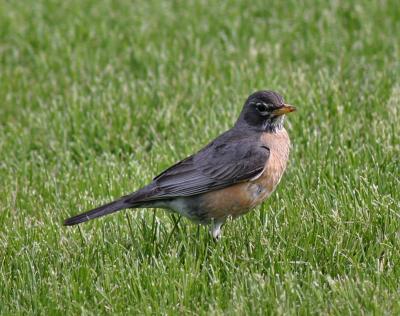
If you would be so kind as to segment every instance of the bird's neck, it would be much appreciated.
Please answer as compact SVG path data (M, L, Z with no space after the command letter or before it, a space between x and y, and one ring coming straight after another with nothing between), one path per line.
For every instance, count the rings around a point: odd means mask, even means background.
M259 132L266 132L275 133L281 131L283 128L284 119L284 115L281 116L272 118L268 118L265 120L255 125L251 124L243 118L241 116L235 125L235 128L242 130L251 130Z
M268 132L274 133L279 131L283 129L284 116L283 115L276 118L270 120L266 120L263 125L263 131Z

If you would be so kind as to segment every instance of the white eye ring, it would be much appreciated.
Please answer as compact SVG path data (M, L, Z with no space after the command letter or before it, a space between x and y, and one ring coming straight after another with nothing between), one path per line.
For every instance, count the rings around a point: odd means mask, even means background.
M259 102L255 104L258 111L262 114L266 114L268 111L268 110L271 106L269 103L267 106L267 104L263 102Z

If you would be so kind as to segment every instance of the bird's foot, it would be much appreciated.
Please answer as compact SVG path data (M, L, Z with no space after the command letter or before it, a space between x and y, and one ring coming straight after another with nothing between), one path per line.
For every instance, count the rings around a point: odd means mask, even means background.
M221 228L225 221L217 220L213 220L210 228L210 232L214 240L217 241L221 238L221 234L222 232Z

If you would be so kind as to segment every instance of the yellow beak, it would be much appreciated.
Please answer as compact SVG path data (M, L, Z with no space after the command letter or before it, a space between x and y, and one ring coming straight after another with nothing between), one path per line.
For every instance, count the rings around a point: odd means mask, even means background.
M283 105L283 106L277 109L272 112L273 115L278 116L292 112L296 111L296 108L294 106L286 104Z

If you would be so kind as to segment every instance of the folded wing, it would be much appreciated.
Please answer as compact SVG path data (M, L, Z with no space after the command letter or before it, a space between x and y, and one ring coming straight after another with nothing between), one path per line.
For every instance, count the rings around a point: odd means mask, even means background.
M145 200L149 201L181 196L190 196L224 188L237 183L252 179L262 173L269 157L269 149L261 144L244 139L232 142L218 143L211 144L196 154L185 159L171 167L156 177L151 185L151 190L146 195Z

